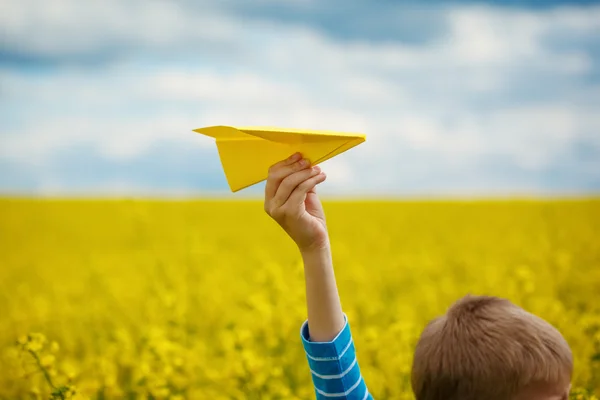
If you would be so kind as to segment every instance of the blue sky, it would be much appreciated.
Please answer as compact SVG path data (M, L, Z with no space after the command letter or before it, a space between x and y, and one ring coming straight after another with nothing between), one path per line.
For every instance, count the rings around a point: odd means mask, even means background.
M25 0L2 3L0 13L0 193L9 195L108 196L229 194L214 142L190 130L207 125L263 125L366 132L368 142L322 164L329 177L320 190L327 195L379 196L463 196L597 194L600 190L600 3L588 1L537 1L443 2L308 0L207 1L117 0L94 2ZM261 184L237 194L261 194Z

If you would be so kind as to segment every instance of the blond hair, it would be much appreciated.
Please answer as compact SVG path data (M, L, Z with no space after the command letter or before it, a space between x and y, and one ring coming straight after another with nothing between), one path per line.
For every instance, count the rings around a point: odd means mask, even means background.
M417 400L509 400L529 386L542 383L555 384L571 377L573 366L572 353L567 343L558 330L547 322L506 300L495 297L468 295L453 304L446 314L430 322L423 332L417 344L413 362L411 382Z

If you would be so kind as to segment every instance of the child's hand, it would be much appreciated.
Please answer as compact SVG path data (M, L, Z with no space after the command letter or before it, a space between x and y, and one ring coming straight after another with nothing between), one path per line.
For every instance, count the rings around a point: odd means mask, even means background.
M306 251L322 249L328 245L328 237L323 209L315 190L316 185L324 181L326 177L317 165L311 168L307 160L302 159L300 154L297 153L287 159L274 164L269 170L265 191L265 210L288 234L295 242L301 251Z

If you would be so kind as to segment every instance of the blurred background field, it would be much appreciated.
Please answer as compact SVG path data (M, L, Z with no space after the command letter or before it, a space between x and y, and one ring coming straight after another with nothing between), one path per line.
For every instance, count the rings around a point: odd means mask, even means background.
M44 347L37 336L24 345L36 353L55 386L74 385L77 396L99 399L135 398L174 399L312 399L314 395L299 335L300 324L305 320L304 284L299 256L292 243L264 212L260 201L173 201L15 200L0 201L0 347L0 399L48 398L50 389L33 356L16 343L21 336L36 332L46 336ZM378 399L411 399L409 381L412 348L423 325L465 293L485 293L507 297L558 326L572 346L576 361L573 398L588 398L587 392L600 396L600 232L600 200L529 201L325 202L343 305L351 321L360 362L371 392Z

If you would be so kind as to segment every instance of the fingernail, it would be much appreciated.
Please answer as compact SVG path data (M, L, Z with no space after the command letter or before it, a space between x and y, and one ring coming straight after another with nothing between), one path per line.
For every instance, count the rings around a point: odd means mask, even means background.
M313 171L318 173L321 172L321 168L318 166L314 166L313 169Z
M300 166L302 166L303 167L308 165L308 160L304 159L300 160L302 161L299 161Z
M301 155L298 151L297 153L293 154L290 158L290 160L291 160L295 161L299 159Z

